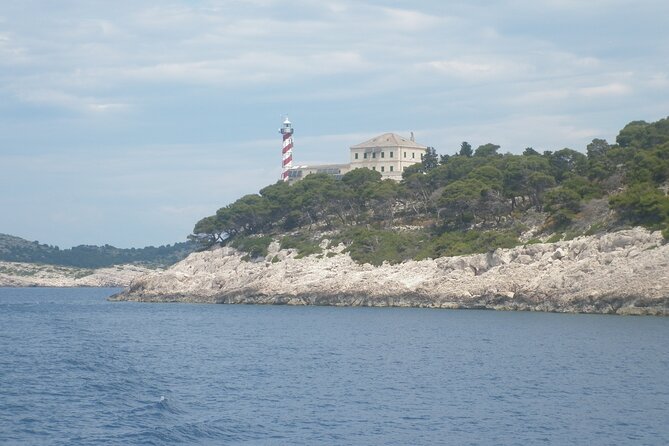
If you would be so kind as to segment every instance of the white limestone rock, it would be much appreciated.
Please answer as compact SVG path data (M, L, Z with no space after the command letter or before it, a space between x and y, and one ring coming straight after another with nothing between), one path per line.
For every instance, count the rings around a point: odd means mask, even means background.
M39 264L12 262L0 262L0 286L9 287L128 287L134 278L157 271L133 265L120 265L104 268L90 269Z
M242 260L243 255L230 248L220 248L194 254L165 271L149 273L134 280L126 291L114 298L119 300L330 305L405 306L452 308L489 308L493 309L632 314L669 314L669 244L664 243L660 234L637 228L619 232L548 244L535 244L481 254L407 262L397 265L384 264L378 267L357 264L346 254L311 256L299 259L272 245L270 252L282 260L254 263Z

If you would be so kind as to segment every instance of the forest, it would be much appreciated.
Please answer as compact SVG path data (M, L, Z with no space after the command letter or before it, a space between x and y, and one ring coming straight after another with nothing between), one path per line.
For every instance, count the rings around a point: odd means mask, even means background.
M38 241L29 241L18 237L0 233L0 261L35 263L86 268L99 268L128 263L150 267L166 267L183 259L195 249L194 243L189 241L156 247L152 246L141 248L119 248L109 245L100 246L90 245L81 245L66 249L61 249L57 246L39 243Z
M421 162L406 169L401 182L382 180L379 172L363 169L352 170L339 179L325 174L313 174L291 185L281 182L265 187L257 193L244 196L197 222L190 238L204 248L217 244L229 244L248 253L248 259L264 255L271 239L279 239L282 247L298 249L301 256L320 252L321 239L327 238L332 243L343 242L354 260L375 264L488 251L500 247L562 239L638 225L663 232L664 238L669 238L669 117L653 123L642 121L629 122L619 133L614 144L595 138L582 152L566 148L541 153L529 147L520 154L500 153L501 146L489 143L474 149L465 141L455 155L440 155L430 147ZM591 210L603 203L606 212L593 216ZM526 235L531 228L533 237L528 239Z

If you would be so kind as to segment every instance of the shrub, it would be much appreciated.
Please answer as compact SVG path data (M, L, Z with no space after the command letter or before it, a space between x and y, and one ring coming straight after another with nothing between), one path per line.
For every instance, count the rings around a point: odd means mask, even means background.
M511 248L519 244L518 235L515 231L511 230L503 231L481 231L472 230L468 231L460 231L446 232L430 241L416 256L417 259L434 258L445 256L453 256L487 252L500 248Z
M623 220L627 221L633 224L640 224L653 229L658 229L669 223L669 198L661 191L653 185L649 183L639 183L631 186L625 191L610 198L609 203L611 207L616 210Z
M243 258L246 260L251 260L255 258L264 257L268 255L268 245L272 242L272 238L268 236L247 236L243 237L236 237L230 242L230 246L248 254Z
M285 236L281 238L280 245L281 249L295 249L298 254L295 258L302 258L314 254L318 254L322 253L322 248L319 246L320 242L306 235L296 235L292 236Z
M554 243L558 242L562 240L563 234L561 233L556 233L546 240L546 243Z
M352 259L359 263L368 263L376 266L380 265L385 261L392 264L400 263L413 258L420 248L424 235L423 233L406 231L398 232L387 230L373 229L357 227L348 229L333 240L333 244L344 243L347 247L346 251L350 254Z

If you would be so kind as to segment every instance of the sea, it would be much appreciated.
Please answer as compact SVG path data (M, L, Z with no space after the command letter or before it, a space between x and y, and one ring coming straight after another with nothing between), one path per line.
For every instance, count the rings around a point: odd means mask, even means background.
M109 302L105 298L120 290L105 288L0 288L0 445L488 445L669 445L669 318L462 310L168 304Z

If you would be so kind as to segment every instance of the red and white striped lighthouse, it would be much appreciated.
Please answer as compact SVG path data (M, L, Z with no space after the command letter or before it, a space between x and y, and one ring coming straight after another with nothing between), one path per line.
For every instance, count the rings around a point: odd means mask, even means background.
M278 131L283 135L282 164L282 181L289 181L289 171L292 167L292 156L293 140L292 136L294 131L291 123L287 117L286 117L280 130Z

